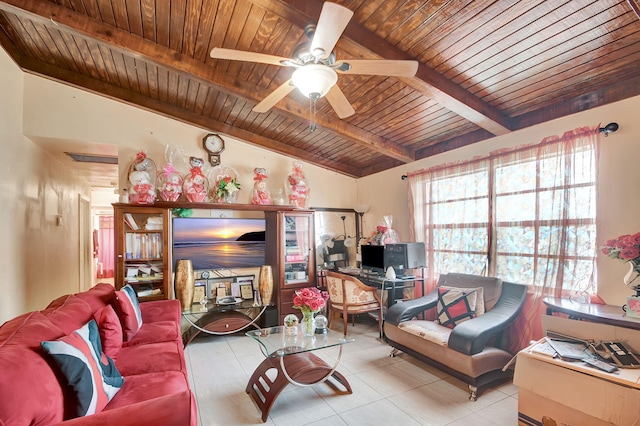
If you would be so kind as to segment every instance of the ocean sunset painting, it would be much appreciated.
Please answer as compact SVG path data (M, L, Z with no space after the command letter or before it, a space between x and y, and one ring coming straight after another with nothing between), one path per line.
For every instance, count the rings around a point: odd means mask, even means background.
M255 267L263 265L265 261L265 219L218 218L173 218L173 260L191 259L194 270Z

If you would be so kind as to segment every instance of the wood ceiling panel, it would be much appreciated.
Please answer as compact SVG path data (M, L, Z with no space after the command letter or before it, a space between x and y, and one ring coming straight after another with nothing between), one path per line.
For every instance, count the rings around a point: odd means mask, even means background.
M507 75L512 76L524 73L531 75L538 73L540 69L548 68L558 64L563 64L568 57L560 57L569 51L568 58L576 57L593 49L593 46L588 46L590 38L598 32L594 29L595 22L583 22L567 29L561 24L557 31L549 27L539 34L546 34L539 38L533 36L512 47L508 52L513 52L517 50L517 54L510 53L510 57L506 59L504 54L498 54L474 69L467 70L464 79L459 76L451 76L453 80L462 85L469 90L476 92L478 88L473 88L473 84L478 84L487 89L501 80L501 76ZM570 35L571 31L582 33L576 37ZM531 67L537 67L531 71ZM508 86L511 82L504 84ZM490 75L494 79L489 79Z
M418 59L435 70L440 65L449 58L450 54L456 50L452 47L461 40L466 45L472 45L494 30L504 20L508 20L518 13L519 3L500 1L489 5L485 2L478 3L476 7L466 7L464 13L467 20L463 21L457 17L445 27L441 27L434 33L430 34L425 44L426 50L418 54ZM443 34L442 29L447 29L447 33Z
M116 26L116 21L114 11L111 0L97 0L98 7L99 11L99 19L103 22L112 26Z
M171 4L169 12L169 48L182 53L184 32L186 8L186 0L171 0Z
M589 84L598 84L599 75L616 74L622 74L615 69L624 67L629 64L637 66L640 59L640 38L637 42L598 58L596 52L592 52L565 62L535 75L530 78L522 79L501 90L496 88L495 92L491 93L492 97L496 97L495 104L502 108L508 109L512 107L514 103L521 102L518 98L528 99L539 103L548 98L552 99L554 94L556 95L576 90L577 86L583 81L582 74L588 72L591 76ZM610 64L615 64L615 68L608 66Z
M239 61L213 60L208 54L214 46L291 57L296 45L307 40L302 31L306 23L319 17L323 0L0 0L0 42L23 69L81 87L224 134L355 177L402 165L415 159L463 146L534 123L640 94L640 35L639 20L630 3L623 0L580 0L499 2L495 0L418 0L344 0L338 2L354 11L354 16L335 46L337 59L418 59L420 63L416 78L402 78L340 74L337 82L356 114L340 120L324 98L317 101L317 132L309 131L310 103L296 89L263 115L252 111L253 106L292 76L293 68Z
M111 4L115 21L115 26L126 31L131 32L132 30L130 23L130 17L127 11L127 5L124 0L111 0ZM141 36L141 32L135 35Z
M171 24L170 3L167 1L155 2L155 0L143 0L143 6L144 16L153 21L153 25L155 28L155 40L157 44L166 47L170 47L170 32Z
M531 12L538 7L537 11L545 14L550 13L561 6L561 2L543 2L539 6L540 0L532 2L519 2L517 7L509 8L505 13L511 15L508 20L501 20L501 24L489 22L479 26L472 34L473 39L467 38L456 41L444 51L439 52L435 59L436 65L433 69L449 78L453 79L461 75L476 75L470 68L482 65L486 68L492 67L498 63L496 56L508 49L516 42L538 34L538 30L535 26L539 20L539 14ZM485 63L490 60L495 58L495 62ZM460 76L457 80L463 80Z
M548 39L543 45L533 46L529 49L521 52L511 58L511 62L502 64L475 75L473 81L459 82L472 91L489 100L493 99L490 94L501 86L506 88L526 75L536 75L555 66L563 67L566 63L582 56L603 53L611 49L611 43L621 37L625 37L628 33L628 29L624 28L617 28L606 36L611 41L604 46L601 39L592 39L591 35L597 32L591 30L588 23L584 33L580 37L568 40L564 34L558 34ZM539 52L544 52L545 60L540 58ZM624 22L625 27L629 22ZM625 40L624 44L629 43Z

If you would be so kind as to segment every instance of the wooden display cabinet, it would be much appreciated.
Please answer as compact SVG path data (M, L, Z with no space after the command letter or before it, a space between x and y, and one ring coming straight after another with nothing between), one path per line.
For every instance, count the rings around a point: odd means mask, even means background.
M171 254L170 246L171 210L164 208L124 204L114 204L115 236L115 286L118 290L128 283L134 288L140 301L171 299L170 286L172 271L170 258Z
M266 238L268 242L276 241L275 250L267 249L266 263L272 266L274 278L274 289L275 301L278 311L278 324L283 324L284 317L288 314L292 313L300 317L300 311L293 308L293 299L295 290L306 287L315 286L315 255L314 232L314 217L312 211L282 211L278 212L264 212L267 220Z

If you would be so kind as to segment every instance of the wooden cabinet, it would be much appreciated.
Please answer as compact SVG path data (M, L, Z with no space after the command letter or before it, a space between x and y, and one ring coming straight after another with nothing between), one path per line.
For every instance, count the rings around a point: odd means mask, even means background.
M124 204L114 204L115 236L115 285L117 290L130 283L135 290L140 301L167 299L171 297L170 286L172 273L171 268L170 255L171 251L170 246L171 210L149 206L135 206Z
M152 206L133 205L124 203L113 203L115 222L115 260L116 270L115 283L117 290L129 282L136 290L141 301L173 298L172 265L172 208L188 208L210 210L263 211L266 222L266 249L265 264L271 265L274 277L274 302L277 308L277 324L270 324L276 320L269 320L267 325L282 324L284 316L292 312L300 317L300 311L292 308L292 302L295 289L311 286L315 286L314 212L310 210L297 210L290 206L200 203L182 203L158 202ZM267 311L266 316L272 315Z
M274 284L275 300L278 311L278 324L282 324L284 318L288 313L293 313L300 317L300 311L293 308L293 298L295 290L303 287L315 286L315 256L313 211L280 211L278 212L264 212L267 222L266 237L268 244L266 263L272 266L274 277ZM270 245L275 241L275 247Z

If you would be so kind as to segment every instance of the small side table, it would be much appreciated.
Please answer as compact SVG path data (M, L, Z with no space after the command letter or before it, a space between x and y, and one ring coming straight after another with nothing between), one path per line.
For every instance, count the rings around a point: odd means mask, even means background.
M246 335L254 339L260 344L260 348L266 358L256 369L249 380L246 390L261 411L263 423L267 420L270 410L277 397L288 384L293 384L297 386L309 386L326 381L338 391L351 394L352 390L346 378L336 370L342 354L342 345L355 340L346 338L342 334L329 330L324 334L319 334L309 337L305 337L299 328L297 336L286 335L284 326L279 326L247 332ZM339 354L334 365L330 366L311 352L339 345ZM272 380L266 373L271 369L276 369L276 377Z
M543 301L547 307L547 315L551 315L555 312L563 313L574 319L585 320L593 322L640 330L640 319L627 317L620 306L601 304L582 304L574 302L567 298L549 297L545 297Z

